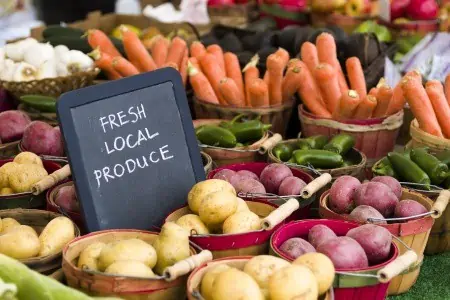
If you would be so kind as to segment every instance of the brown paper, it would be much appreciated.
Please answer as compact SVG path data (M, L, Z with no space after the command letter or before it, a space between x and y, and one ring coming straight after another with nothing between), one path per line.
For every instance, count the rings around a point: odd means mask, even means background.
M324 173L317 178L312 181L306 186L302 189L301 194L302 198L306 199L311 197L311 196L332 181L332 176L328 173Z
M163 275L167 281L172 281L182 276L187 274L204 263L212 260L213 258L212 253L208 250L202 250L200 253L178 262L172 266L168 267L164 270Z
M280 134L276 133L271 137L269 138L264 142L263 142L259 149L259 153L261 154L265 154L269 149L273 147L281 141L282 141L282 137Z
M38 195L44 191L52 187L58 183L59 182L69 177L71 174L70 166L69 165L65 165L65 166L46 176L38 182L33 185L31 189L32 194L34 195Z
M417 261L418 257L416 253L412 250L408 250L403 254L399 256L393 261L387 265L383 268L379 270L377 274L381 283L387 283L393 279L396 276L400 274L412 266Z
M433 205L431 209L433 213L431 216L436 219L440 217L446 209L450 199L450 191L448 190L442 190Z
M299 202L297 199L291 198L285 203L280 206L275 210L271 212L268 216L261 220L261 225L264 230L271 230L283 221L299 208Z

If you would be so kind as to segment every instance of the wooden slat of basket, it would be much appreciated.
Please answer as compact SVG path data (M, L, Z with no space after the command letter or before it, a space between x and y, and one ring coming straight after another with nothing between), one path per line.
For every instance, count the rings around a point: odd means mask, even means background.
M12 142L4 144L0 144L0 158L9 158L14 156L18 154L19 152L19 148L18 146L20 141L14 141L16 142Z

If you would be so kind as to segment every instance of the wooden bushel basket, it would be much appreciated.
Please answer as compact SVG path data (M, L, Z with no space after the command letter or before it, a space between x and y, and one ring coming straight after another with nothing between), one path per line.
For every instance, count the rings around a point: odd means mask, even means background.
M225 106L210 103L199 100L194 95L193 99L195 114L197 119L220 119L231 120L238 115L243 114L253 118L261 116L261 122L268 124L272 124L271 131L275 133L278 133L284 136L286 132L289 121L290 120L293 108L295 102L294 99L281 105L262 108L241 108Z
M212 172L213 166L213 161L211 157L211 156L204 152L200 152L202 159L202 160L204 167L205 172L206 176L211 170Z
M390 256L386 262L366 268L357 270L351 269L337 269L333 286L334 288L334 295L336 300L360 300L364 299L379 300L385 299L386 294L391 278L402 272L410 266L417 259L417 255L412 251L408 251L406 255L399 257L399 250L396 244L392 242ZM307 239L309 231L313 226L321 224L327 226L339 236L344 236L350 229L358 227L358 224L339 220L307 220L291 222L282 226L272 235L271 242L271 252L275 255L292 262L292 259L283 253L280 249L281 245L287 240L294 237L299 237Z
M108 243L119 240L137 238L142 240L150 244L154 242L159 233L139 230L125 229L121 230L107 230L95 232L78 238L69 243L63 250L63 260L62 267L68 285L94 296L116 296L124 299L137 300L156 300L185 299L186 295L185 287L187 279L187 274L196 267L213 258L209 251L203 251L198 255L192 246L191 248L191 257L185 260L179 262L173 266L165 269L164 276L159 276L156 278L143 278L111 275L98 272L84 270L77 267L77 261L80 254L85 248L93 243L100 242Z
M16 141L7 143L3 144L0 144L0 158L8 158L12 157L16 155L20 152L18 146L18 145L20 141Z
M400 200L408 199L417 201L427 208L431 215L401 223L376 224L388 229L393 235L397 237L417 254L419 258L418 262L407 271L396 277L391 282L389 288L389 295L395 295L403 293L409 290L415 283L419 274L424 252L432 227L434 223L434 219L440 217L445 208L447 203L440 201L433 202L428 198L416 192L411 191L407 189L403 189L402 195ZM334 212L328 207L329 191L322 195L320 202L319 213L322 218L342 220L349 220L347 216L338 214ZM394 239L395 243L398 247L401 255L409 250L401 243Z
M431 152L437 153L445 151L450 149L450 139L441 138L430 134L420 129L418 123L415 118L410 125L410 131L411 141L408 143L407 148L413 148L428 147Z
M368 166L370 166L378 159L385 156L390 152L394 150L396 139L403 121L403 110L389 117L363 120L350 120L343 122L318 117L304 110L303 105L299 105L298 110L302 128L302 132L305 137L316 135L321 135L332 136L341 133L345 133L354 136L356 140L355 148L363 152L366 156L368 160Z
M203 277L207 271L216 266L222 264L226 264L231 267L243 270L245 265L253 256L240 256L238 257L230 257L219 259L214 260L206 263L195 269L189 276L187 283L187 294L188 300L204 300L200 293L200 287ZM320 300L334 300L333 294L331 291L318 298ZM301 280L301 278L298 279Z
M0 218L12 218L19 222L22 225L27 225L35 229L38 235L42 232L46 225L53 219L62 216L62 215L53 212L31 209L10 209L6 210L0 210ZM49 274L61 267L62 250L59 253L51 255L20 260L20 261L32 269L40 273ZM75 237L81 236L79 229L74 223L75 231Z

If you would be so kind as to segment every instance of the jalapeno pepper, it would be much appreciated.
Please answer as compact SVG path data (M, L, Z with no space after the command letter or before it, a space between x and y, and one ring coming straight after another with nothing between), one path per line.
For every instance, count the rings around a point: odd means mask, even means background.
M449 167L450 167L450 151L445 151L435 154L434 156Z
M231 131L225 128L220 127L211 125L204 125L197 129L196 132L197 139L202 143L210 146L214 146L227 148L231 148L235 147L237 143L236 138Z
M438 185L443 182L447 175L448 169L447 165L438 160L437 158L430 154L424 149L419 148L412 150L410 156L411 156L411 160L415 162L420 168L426 172L430 179L432 184Z
M334 136L329 143L325 145L323 149L331 151L337 153L341 155L345 155L355 144L355 140L354 137L346 134L340 134L335 136Z
M266 132L266 131L270 129L272 125L270 124L263 124L257 117L257 119L244 122L236 122L246 115L239 115L230 122L226 123L222 123L221 126L229 130L233 133L236 138L238 142L242 143L253 142L258 140L262 138Z
M305 140L307 139L299 139L297 142L297 149L302 150L306 150L311 149L311 148L310 144Z
M390 176L396 178L398 176L393 168L393 167L388 158L386 157L385 156L382 160L377 163L372 167L372 171L375 175L380 176Z
M415 183L424 184L423 188L430 190L429 189L430 179L426 172L425 172L415 163L411 160L400 153L391 152L388 154L388 158L393 167L395 171L399 176L399 177L408 182Z
M406 150L401 153L401 154L410 159L410 156L412 149L406 149Z
M294 150L293 155L297 164L302 165L306 165L311 164L314 168L330 169L334 168L339 167L343 164L343 160L342 156L336 153L330 151L324 150L313 149L309 150Z
M294 156L292 156L287 162L289 163L296 164L297 164Z
M280 160L284 162L288 161L292 156L292 154L294 150L294 146L291 144L284 143L280 143L274 147L272 151L275 156L276 157Z

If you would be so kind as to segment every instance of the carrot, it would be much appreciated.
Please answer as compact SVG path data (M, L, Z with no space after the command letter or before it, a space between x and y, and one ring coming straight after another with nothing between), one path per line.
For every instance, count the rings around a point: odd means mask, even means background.
M139 74L139 72L137 68L130 62L126 59L121 56L117 56L112 59L112 65L115 71L117 71L121 76L126 77L135 75Z
M227 104L222 97L219 91L219 84L220 80L226 77L225 71L219 67L215 56L207 52L200 60L200 65L203 72L206 76L211 84L221 104L225 105Z
M173 63L177 65L179 70L185 52L187 48L186 42L182 39L178 37L174 37L172 41L166 58L166 63Z
M339 101L339 104L338 109L335 110L332 115L333 119L340 120L344 120L351 119L356 109L360 103L362 99L355 90L349 90L345 93L343 93Z
M375 108L377 104L377 100L375 96L369 95L367 95L360 103L356 109L353 118L358 120L362 120L371 118L372 115Z
M337 75L337 70L330 65L325 63L320 63L316 69L314 75L318 84L321 93L325 103L329 112L333 113L337 108L339 104L339 100L342 94L341 89L340 91Z
M218 64L221 69L222 67L222 70L225 70L225 66L223 50L222 49L219 45L215 44L211 45L206 48L207 53L209 53L215 56Z
M237 106L237 107L241 107L245 106L245 100L242 95L233 79L226 77L219 81L219 90L223 99L225 100L228 105Z
M316 41L316 45L318 54L319 62L322 63L326 63L330 65L336 69L339 87L342 93L348 90L348 86L343 73L342 68L337 58L337 54L336 45L334 38L331 34L327 33L322 33L317 37Z
M301 49L301 58L302 60L306 65L312 74L313 73L315 69L319 63L318 55L316 46L312 43L310 42L306 42L302 44Z
M367 93L367 90L366 83L362 66L360 60L356 57L351 57L346 60L346 67L347 73L350 83L350 85L352 89L357 91L360 97L362 98L366 97Z
M278 49L274 54L280 57L282 62L284 66L285 67L286 67L288 63L290 58L289 54L286 50L282 48L278 48Z
M166 61L170 44L170 41L166 38L160 35L158 35L151 39L155 39L154 43L151 46L150 51L151 49L151 54L157 67L161 67Z
M267 70L269 74L269 82L268 86L269 90L269 100L271 105L276 105L281 104L283 100L282 89L283 74L285 66L284 62L282 57L275 54L271 54L267 59Z
M297 91L304 104L308 109L312 113L320 117L327 118L331 118L331 113L327 110L318 87L311 73L308 69L304 63L300 70L300 79L301 83Z
M437 80L431 80L426 83L426 91L432 105L443 134L446 138L450 138L450 108L448 104L445 96L444 89L443 85Z
M243 79L242 73L239 62L238 57L234 54L230 52L228 52L224 54L224 58L225 66L226 76L234 80L234 81L238 87L239 91L242 93L242 97L245 98L244 84Z
M183 84L186 88L187 79L187 75L188 59L188 50L186 47L185 53L183 57L183 59L181 63L179 71L181 75L183 83Z
M300 77L301 77L300 72L301 67L300 60L298 59L293 59L289 61L287 71L282 83L282 90L283 102L286 102L292 99L292 97L298 89L299 85L301 84Z
M393 96L387 110L386 115L391 115L398 112L404 108L406 101L403 91L401 87L401 82L394 87L393 92ZM407 73L404 78L407 76L413 79L415 79L422 84L422 78L420 73L416 70L412 70Z
M265 75L264 73L263 79L266 83L268 86L269 82L269 73L266 69Z
M113 57L106 53L101 53L99 48L96 48L95 50L88 54L88 55L94 59L95 63L95 65L101 69L105 73L108 78L108 79L113 80L122 78L122 76L113 68L112 63Z
M445 88L445 93L448 104L450 105L450 74L446 77L444 86Z
M378 92L376 96L377 100L377 105L373 113L373 117L377 118L386 116L387 111L393 95L393 91L391 87L387 84L383 84L378 88Z
M188 61L196 68L201 71L201 68L198 60L194 57L189 57Z
M145 47L140 40L137 34L123 26L121 28L122 35L122 39L124 46L125 51L129 60L139 71L144 72L154 71L157 67L151 56Z
M256 54L244 68L243 70L244 74L245 88L246 106L251 106L252 104L250 100L249 89L250 85L255 79L259 79L259 69L256 67L259 61L259 56Z
M418 82L422 84L422 76L420 72L416 69L412 70L406 73L405 76L408 76L413 78L418 81Z
M172 62L167 62L163 64L162 67L163 68L169 67L174 69L178 71L179 71L178 65L176 63Z
M204 46L201 42L197 41L195 41L191 44L190 49L190 55L198 60L206 53L206 50Z
M189 80L194 92L196 97L200 100L215 104L219 104L219 101L210 83L204 74L197 68L188 61L188 66L187 73L188 71Z
M421 129L428 133L439 137L443 137L443 135L436 116L425 89L422 85L422 83L410 76L405 76L401 82L401 87L403 91L405 97L412 111L418 122Z
M249 103L250 101L252 107L265 107L270 105L269 98L268 87L266 83L262 79L258 78L257 78L248 84L249 85L248 89L249 91Z
M117 49L109 38L103 31L96 29L91 29L86 32L88 42L90 46L91 46L93 50L99 48L102 53L106 53L111 56L114 57L118 56L122 56L120 52Z

